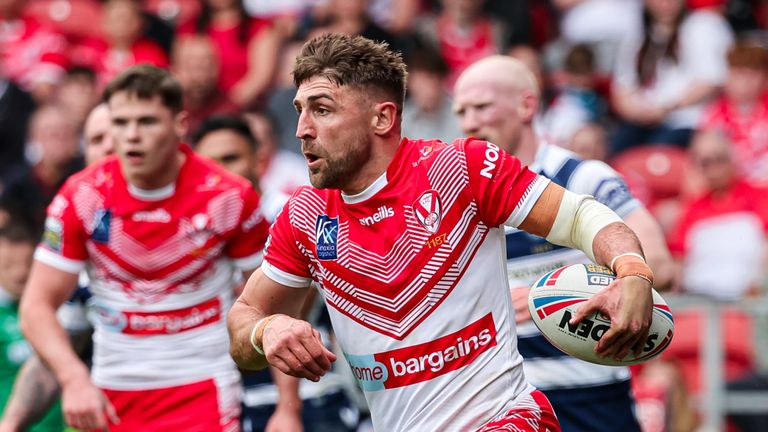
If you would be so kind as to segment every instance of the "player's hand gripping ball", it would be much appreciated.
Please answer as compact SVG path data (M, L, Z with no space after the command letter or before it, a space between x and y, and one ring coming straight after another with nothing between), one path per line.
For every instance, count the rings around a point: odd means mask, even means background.
M630 365L646 361L660 354L671 342L674 331L673 317L669 307L659 293L653 290L653 311L651 327L642 353L638 356L631 352L621 360L599 356L593 350L602 336L610 327L610 318L600 313L589 316L576 326L568 323L573 316L577 307L614 281L615 275L607 268L592 264L576 264L562 267L542 276L531 288L528 300L528 307L534 322L545 337L555 346L567 354L586 361L606 365Z

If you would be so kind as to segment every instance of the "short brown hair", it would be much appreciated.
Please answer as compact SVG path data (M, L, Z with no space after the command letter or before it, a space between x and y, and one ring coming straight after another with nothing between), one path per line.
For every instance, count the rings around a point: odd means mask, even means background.
M584 44L576 44L568 52L565 58L564 65L564 70L572 74L582 75L586 75L594 73L594 53L588 45Z
M108 103L113 95L124 90L142 99L150 99L159 95L164 105L175 113L181 112L183 106L182 97L182 89L179 83L167 70L149 65L137 65L129 68L122 72L107 85L103 95L103 101Z
M730 67L746 68L760 70L765 70L768 65L768 51L764 48L754 43L741 41L732 46L727 55L728 63Z
M359 36L332 33L319 36L305 43L296 59L293 69L293 80L296 87L316 76L321 76L340 86L348 85L379 89L394 100L397 106L398 113L402 113L403 102L405 97L407 70L400 53L392 51L386 43L378 42Z

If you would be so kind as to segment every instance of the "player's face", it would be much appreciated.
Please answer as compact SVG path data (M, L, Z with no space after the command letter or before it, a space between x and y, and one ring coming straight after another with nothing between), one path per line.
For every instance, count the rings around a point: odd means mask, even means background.
M308 162L309 175L311 184L317 188L345 189L346 185L353 184L367 162L371 160L371 138L372 104L360 89L337 85L323 77L315 77L299 85L294 104L299 114L299 118L296 135L301 141L302 151Z
M123 91L114 94L108 102L111 120L111 132L116 151L120 159L122 170L127 179L136 186L150 189L165 186L175 179L177 172L171 169L178 154L178 146L185 129L184 114L174 112L163 104L159 95L148 99L142 99L129 92Z
M459 119L462 130L468 136L473 136L496 144L509 153L514 154L520 140L521 120L518 114L516 102L517 98L510 94L501 94L489 83L477 80L466 80L459 82L455 89L453 108Z
M110 133L110 118L108 108L104 105L100 105L94 109L88 117L84 127L85 151L85 158L88 165L99 161L105 157L114 153L114 147L112 137Z
M224 166L227 170L243 177L251 181L255 180L254 172L255 162L255 155L246 139L242 136L230 130L225 129L221 129L209 133L202 138L196 145L196 152L201 155L211 159Z
M12 242L6 239L0 239L0 285L9 293L16 298L20 298L27 280L31 266L35 245L31 243L21 242Z

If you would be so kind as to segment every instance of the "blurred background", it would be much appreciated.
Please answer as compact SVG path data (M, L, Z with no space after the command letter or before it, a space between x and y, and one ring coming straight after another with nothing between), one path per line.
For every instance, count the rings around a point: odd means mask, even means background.
M292 62L303 41L328 31L358 34L387 43L402 53L410 70L403 134L412 138L438 138L449 141L462 136L451 106L452 87L459 73L475 60L497 53L525 61L539 79L543 100L535 126L543 139L576 152L583 158L605 160L625 177L632 191L650 209L663 228L678 266L674 283L664 295L675 312L676 336L661 358L635 368L633 382L639 415L645 431L768 431L768 241L768 94L765 87L768 64L768 0L105 0L0 0L0 226L19 220L37 230L43 226L45 207L68 176L82 168L88 143L83 134L86 118L107 82L129 65L148 63L173 70L185 91L185 107L190 115L190 138L205 119L215 114L241 115L259 142L256 154L261 192L289 193L307 180L295 133L297 116L291 102L295 92L290 73ZM0 369L0 385L7 394L23 356L17 346L2 345L13 360ZM0 252L0 285L25 272L25 263L4 263Z

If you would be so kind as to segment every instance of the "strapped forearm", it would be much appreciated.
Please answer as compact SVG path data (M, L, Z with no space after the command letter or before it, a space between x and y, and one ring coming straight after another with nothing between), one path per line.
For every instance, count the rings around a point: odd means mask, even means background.
M598 232L607 226L622 220L613 211L590 196L576 194L565 190L563 194L557 214L546 239L552 243L581 250L593 261L607 266L611 260L603 262L597 258L593 245Z

